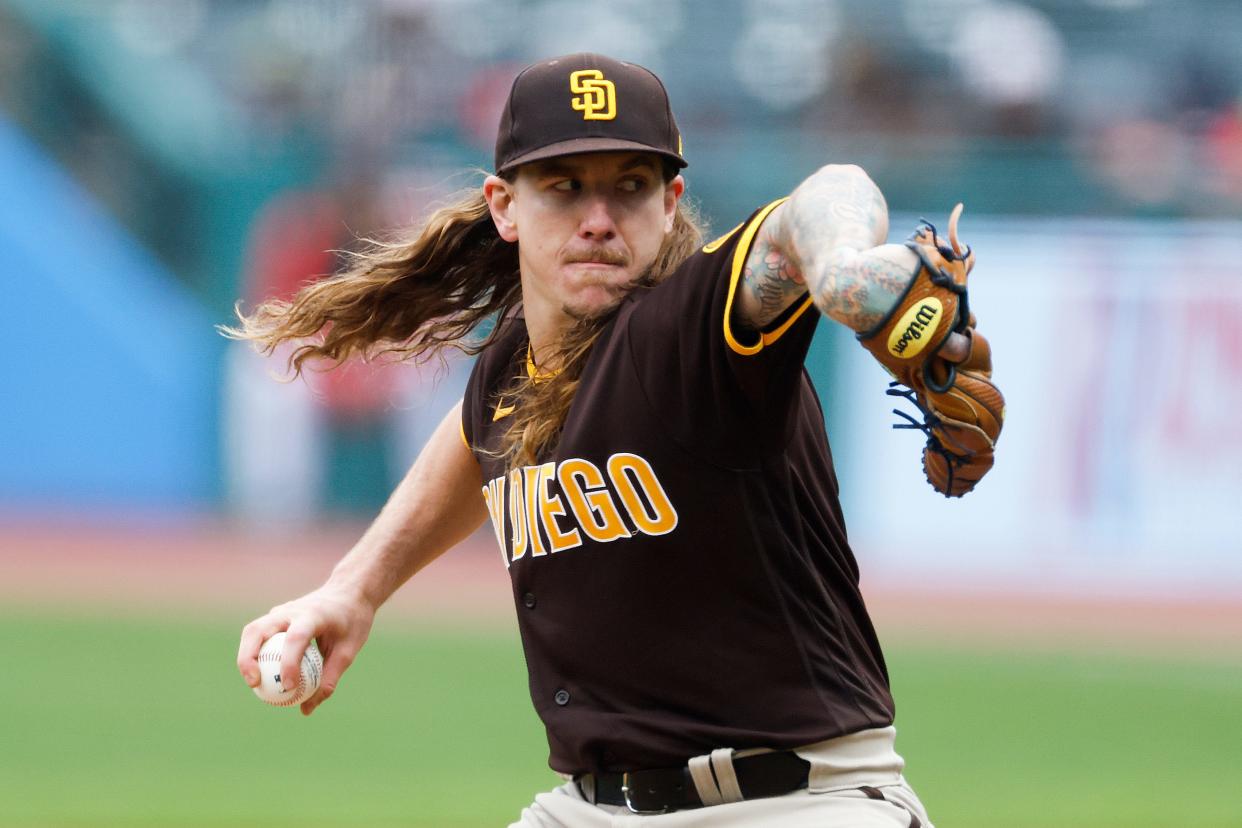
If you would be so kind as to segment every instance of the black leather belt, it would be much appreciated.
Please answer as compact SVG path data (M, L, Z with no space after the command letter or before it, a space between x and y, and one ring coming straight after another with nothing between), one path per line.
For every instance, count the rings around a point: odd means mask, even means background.
M633 813L654 814L703 807L688 767L680 767L594 775L594 804L624 805ZM734 758L732 762L743 797L749 799L779 796L807 786L810 763L789 750ZM579 780L579 786L585 796L591 789Z

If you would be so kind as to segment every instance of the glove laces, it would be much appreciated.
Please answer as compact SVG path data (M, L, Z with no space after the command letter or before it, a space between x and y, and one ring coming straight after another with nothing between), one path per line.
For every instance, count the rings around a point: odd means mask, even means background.
M885 393L889 396L904 399L913 404L923 416L921 421L909 413L898 408L891 409L893 413L906 421L892 424L894 430L917 430L923 432L927 439L927 447L942 455L948 464L951 478L954 468L966 462L974 455L968 451L964 454L957 454L949 450L934 431L943 423L942 419L920 402L916 393L899 382L892 381Z

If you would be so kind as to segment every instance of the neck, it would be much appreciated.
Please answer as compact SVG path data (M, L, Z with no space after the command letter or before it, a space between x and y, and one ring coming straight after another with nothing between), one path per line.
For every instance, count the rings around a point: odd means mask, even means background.
M554 370L551 364L555 359L564 336L572 327L575 321L565 312L562 302L540 290L537 280L531 279L523 263L521 275L523 312L531 350L531 356L535 364L542 370Z
M556 370L552 363L556 358L563 337L573 324L573 320L561 312L542 312L537 308L533 308L528 305L524 308L526 327L530 344L532 360L541 371Z

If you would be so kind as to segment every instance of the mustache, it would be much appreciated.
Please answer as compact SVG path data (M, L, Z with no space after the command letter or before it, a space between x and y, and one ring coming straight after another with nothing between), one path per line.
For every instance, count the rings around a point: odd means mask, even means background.
M620 266L626 266L629 262L628 258L623 252L603 247L594 247L570 252L565 259L565 263L599 263Z

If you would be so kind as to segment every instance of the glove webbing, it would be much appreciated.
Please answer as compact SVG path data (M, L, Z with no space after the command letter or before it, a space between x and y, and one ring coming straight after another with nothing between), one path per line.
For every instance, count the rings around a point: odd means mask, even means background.
M893 423L892 428L896 430L920 430L927 436L926 447L944 458L948 471L947 489L952 492L956 469L970 459L970 451L964 456L949 451L934 432L934 429L942 424L943 420L925 406L920 403L915 392L895 381L890 383L885 395L906 399L913 404L923 416L922 422L907 412L897 408L892 409L893 413L905 419L906 423ZM946 491L945 497L952 496Z

